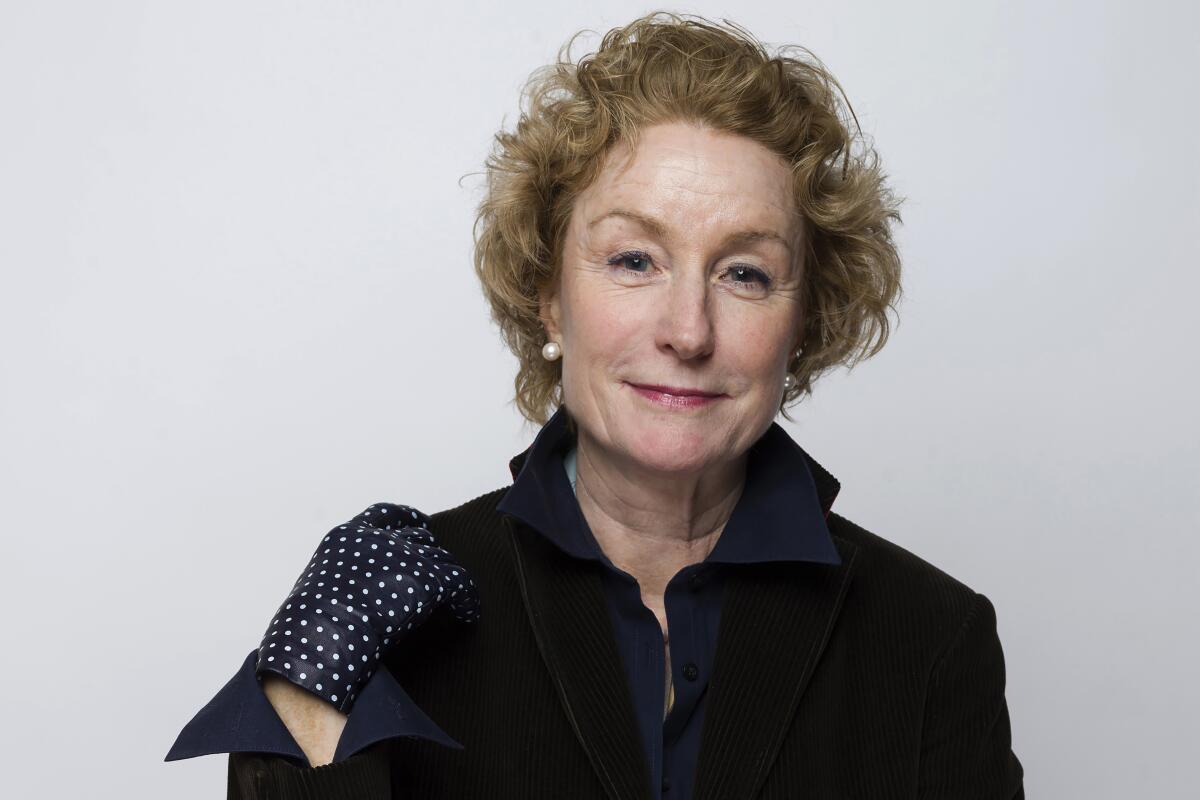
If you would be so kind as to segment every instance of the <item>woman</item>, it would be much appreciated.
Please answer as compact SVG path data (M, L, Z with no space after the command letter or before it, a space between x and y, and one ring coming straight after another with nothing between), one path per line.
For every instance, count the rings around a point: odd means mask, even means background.
M991 601L933 566L830 510L840 484L773 421L826 370L874 354L884 344L898 289L899 261L889 227L900 215L874 158L857 156L830 77L817 60L772 56L742 30L659 12L607 33L596 53L572 64L567 43L556 64L536 74L517 131L498 135L477 230L476 269L505 340L520 360L515 399L522 414L543 425L532 445L509 462L513 483L430 517L409 506L378 503L327 534L242 669L183 732L167 759L230 752L229 797L774 798L1023 798L1022 766L1011 750L1002 652Z

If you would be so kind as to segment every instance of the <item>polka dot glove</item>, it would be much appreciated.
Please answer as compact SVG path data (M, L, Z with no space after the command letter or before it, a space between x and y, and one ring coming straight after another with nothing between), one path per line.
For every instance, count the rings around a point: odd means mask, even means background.
M258 651L256 675L271 671L323 698L346 715L376 667L383 651L443 604L463 623L477 620L480 608L474 582L449 552L438 546L429 528L430 517L407 505L377 503L327 534L271 622Z

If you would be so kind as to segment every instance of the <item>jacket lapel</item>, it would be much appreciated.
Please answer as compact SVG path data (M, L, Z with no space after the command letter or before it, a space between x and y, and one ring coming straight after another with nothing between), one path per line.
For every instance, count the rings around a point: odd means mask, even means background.
M772 766L835 623L854 570L857 546L831 533L841 563L782 561L723 565L725 585L717 647L709 685L694 790L695 800L732 800L755 797ZM514 550L516 571L531 627L566 714L608 796L614 800L646 800L659 794L651 785L632 700L600 582L600 563L571 557L512 514L501 513ZM802 449L826 520L840 483ZM515 480L528 454L528 449L509 461Z
M503 515L514 549L516 570L526 609L542 656L553 679L566 714L608 796L614 800L645 800L650 797L650 777L642 749L632 699L602 591L597 563L571 558L516 518Z
M694 791L696 800L734 800L754 797L768 774L838 615L853 571L858 546L834 535L841 561L839 565L797 562L742 565L728 573L712 676L709 685Z

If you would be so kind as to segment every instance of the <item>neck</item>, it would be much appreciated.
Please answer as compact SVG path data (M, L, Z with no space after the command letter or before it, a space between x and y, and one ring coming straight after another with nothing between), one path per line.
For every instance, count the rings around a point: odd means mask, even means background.
M661 597L669 580L683 567L703 561L714 547L741 494L745 480L746 456L695 473L669 474L646 470L636 464L614 462L601 448L584 436L578 437L576 455L576 493L581 510L597 542L613 564L638 580L644 596Z

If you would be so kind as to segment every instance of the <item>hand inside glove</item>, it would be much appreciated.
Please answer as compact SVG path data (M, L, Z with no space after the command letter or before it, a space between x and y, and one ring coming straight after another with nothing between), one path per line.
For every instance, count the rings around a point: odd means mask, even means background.
M377 503L326 535L269 626L258 651L256 675L271 671L327 700L347 715L360 691L375 670L384 650L444 603L459 621L470 623L479 617L479 602L474 582L451 554L437 545L427 515L407 505Z

